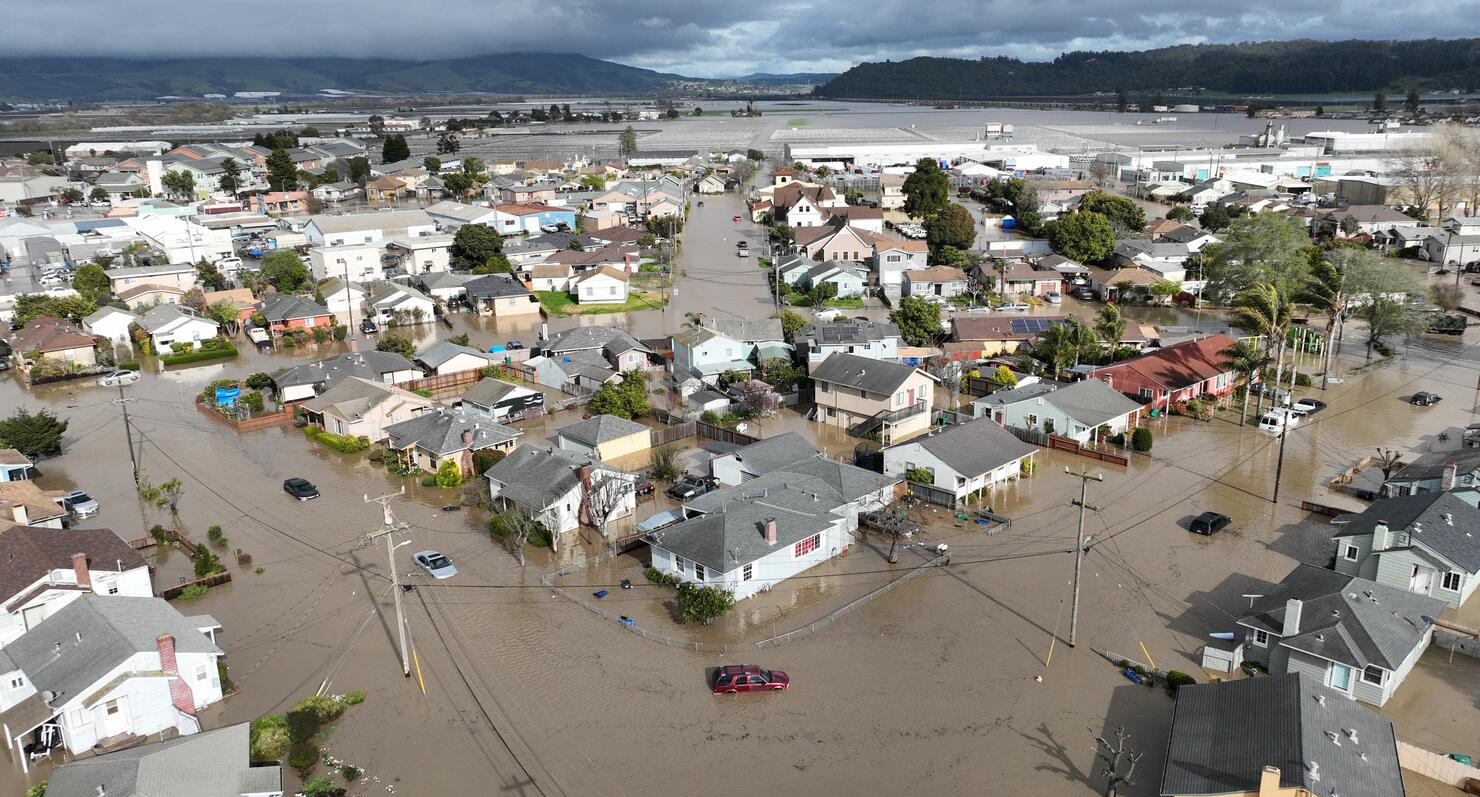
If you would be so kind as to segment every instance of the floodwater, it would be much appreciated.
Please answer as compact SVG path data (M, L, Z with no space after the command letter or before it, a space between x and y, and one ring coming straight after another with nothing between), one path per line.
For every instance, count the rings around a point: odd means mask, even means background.
M136 538L153 523L177 524L197 540L213 522L223 526L235 581L180 609L216 616L236 693L205 717L208 728L282 710L315 690L368 692L366 703L349 709L325 747L368 773L353 793L454 794L952 794L983 789L1000 795L1095 794L1103 791L1092 740L1124 724L1143 759L1131 795L1155 794L1173 704L1164 692L1130 684L1099 654L1105 651L1195 673L1198 647L1209 632L1229 630L1248 593L1259 593L1301 561L1325 563L1328 528L1306 522L1302 498L1359 509L1360 501L1324 486L1333 475L1380 445L1415 451L1455 445L1476 407L1479 338L1414 338L1394 361L1363 371L1360 328L1353 326L1340 364L1347 380L1320 395L1331 407L1286 437L1279 502L1272 501L1279 442L1223 411L1208 424L1175 417L1154 420L1155 449L1122 468L1040 451L1038 474L998 491L992 505L1015 522L996 535L934 521L923 536L951 546L953 564L924 574L809 636L767 651L723 656L657 645L542 588L541 573L598 551L599 544L551 553L531 550L525 569L488 536L479 510L441 511L455 496L391 477L370 462L311 444L290 426L239 434L192 408L191 397L211 379L269 369L332 349L265 355L245 350L234 362L153 374L125 390L142 469L153 482L179 477L186 487L177 518L140 503L133 491L117 394L84 381L27 390L11 375L0 376L0 408L50 408L70 422L62 456L40 463L41 487L88 489L104 508L86 523ZM759 232L729 220L737 199L717 198L695 213L674 306L661 313L555 320L551 326L617 321L645 338L675 331L689 309L757 316L771 309L756 261L732 257L733 237ZM419 677L402 677L384 546L364 542L381 517L365 499L405 487L393 504L417 550L433 547L451 556L461 574L435 585L412 573L405 608ZM892 570L874 550L858 545L844 565L799 578L786 622L805 623L827 603L859 594ZM751 662L788 671L795 687L785 694L714 698L705 687L706 667ZM1077 648L1067 646L1078 483L1065 466L1103 474L1088 487L1090 551L1085 560ZM672 628L644 581L629 595L616 594L644 629ZM479 344L536 334L533 324L458 318ZM763 435L794 428L814 435L835 455L852 447L836 433L789 416L762 424ZM1234 526L1212 539L1186 533L1185 522L1205 509L1232 515ZM323 497L303 504L286 498L279 485L291 475L317 482ZM172 584L189 571L182 555L160 555L156 585ZM1480 679L1445 675L1460 706L1480 698ZM773 605L742 605L747 633L764 624ZM1404 399L1419 389L1445 396L1434 408L1413 408ZM610 585L598 571L596 581L562 580L576 595ZM19 793L19 770L5 771L0 793ZM1398 717L1400 735L1425 719ZM428 326L418 339L451 333ZM403 550L395 569L412 571ZM251 565L236 566L238 547Z

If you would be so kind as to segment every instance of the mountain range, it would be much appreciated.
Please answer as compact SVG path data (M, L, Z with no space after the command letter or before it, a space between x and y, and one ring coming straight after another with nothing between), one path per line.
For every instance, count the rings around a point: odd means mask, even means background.
M1071 96L1124 91L1145 95L1156 91L1178 96L1203 92L1238 95L1309 94L1386 90L1480 88L1480 38L1449 40L1378 41L1323 41L1305 40L1214 45L1186 45L1136 52L1068 52L1049 62L1029 62L1003 57L972 60L924 57L904 61L860 64L818 87L814 93L825 98L967 100L1001 97Z
M176 58L136 59L91 57L0 57L0 100L49 100L104 101L145 100L163 96L193 97L251 91L275 91L296 95L312 95L327 89L388 94L453 93L533 94L638 94L738 88L822 83L836 74L784 75L761 73L732 80L695 79L578 55L542 53L510 53L504 54L424 61L334 58Z

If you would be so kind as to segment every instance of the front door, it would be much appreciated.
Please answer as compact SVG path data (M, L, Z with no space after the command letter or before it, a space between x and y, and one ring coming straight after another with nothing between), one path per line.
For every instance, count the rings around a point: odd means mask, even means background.
M129 726L126 702L126 698L120 698L107 702L104 707L103 738L110 737L128 732Z
M1412 571L1409 590L1414 593L1426 595L1431 594L1432 584L1434 573L1433 569L1414 564Z
M1333 689L1346 693L1350 693L1351 688L1352 668L1332 662L1330 666L1328 681L1328 685Z

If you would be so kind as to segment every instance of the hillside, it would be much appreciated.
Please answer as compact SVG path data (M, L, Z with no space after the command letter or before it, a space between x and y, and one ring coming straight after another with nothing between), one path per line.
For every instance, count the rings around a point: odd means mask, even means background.
M1070 52L1050 62L1026 62L1009 58L955 59L922 57L899 62L862 63L816 89L816 95L829 97L963 100L1018 96L1072 96L1123 89L1132 93L1186 94L1191 87L1224 94L1311 94L1417 88L1480 88L1480 39L1324 42L1308 40L1217 45L1185 45L1139 52Z
M278 91L294 94L312 94L325 89L395 93L464 92L538 94L644 93L661 91L686 78L577 55L514 53L419 62L384 59L306 58L135 59L72 57L40 58L0 58L0 99L19 100L56 99L101 101L149 99L167 95L194 96L211 93L230 95L240 91Z

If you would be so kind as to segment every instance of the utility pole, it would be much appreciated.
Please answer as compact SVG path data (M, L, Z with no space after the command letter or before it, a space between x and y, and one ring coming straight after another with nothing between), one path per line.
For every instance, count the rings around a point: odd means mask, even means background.
M381 538L385 539L390 574L392 582L400 649L400 657L404 677L410 677L410 670L402 596L402 591L399 581L398 572L394 563L394 549L411 541L405 541L399 545L393 545L392 538L395 533L409 530L409 524L397 521L390 507L390 500L405 493L404 485L400 492L385 495L375 498L364 496L365 503L379 503L383 508L383 522L381 528L365 535L365 541L369 543Z
M1098 508L1085 502L1088 481L1103 482L1103 477L1098 474L1092 475L1087 472L1073 472L1066 466L1064 472L1081 480L1081 494L1079 500L1072 500L1071 503L1079 507L1079 515L1073 579L1073 598L1071 606L1071 625L1068 643L1071 648L1076 645L1082 561L1085 549L1084 523L1086 510L1099 512Z
M1105 765L1101 773L1109 778L1105 793L1106 797L1115 797L1119 785L1134 786L1132 777L1137 764L1145 754L1126 749L1126 740L1130 737L1123 725L1116 728L1116 745L1112 747L1104 737L1096 737L1096 755ZM1124 774L1120 772L1122 761L1127 764Z
M1289 425L1293 419L1290 409L1283 409L1282 422L1279 437L1279 446L1273 494L1271 502L1277 504L1279 495L1285 449L1285 440ZM1275 412L1280 412L1280 408L1276 408Z
M121 407L129 454L132 466L133 481L138 486L140 478L140 471L132 438L131 422L128 413L128 404L138 399L134 398L126 398L124 394L124 388L122 383L118 384L119 398L111 401Z

